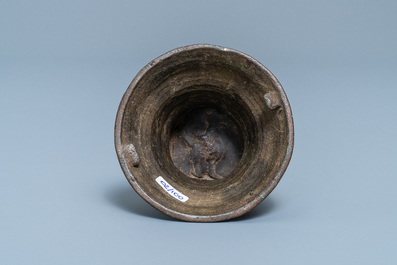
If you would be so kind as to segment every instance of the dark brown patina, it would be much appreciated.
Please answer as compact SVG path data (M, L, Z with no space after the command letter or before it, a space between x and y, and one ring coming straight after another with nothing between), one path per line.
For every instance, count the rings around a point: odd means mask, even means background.
M197 108L189 112L186 117L181 118L173 130L170 143L170 147L171 157L174 164L179 170L189 177L210 180L217 179L221 179L226 176L232 171L239 161L243 153L243 140L237 126L234 123L227 115L223 114L215 108Z
M291 110L286 96L280 84L270 71L253 58L238 51L214 45L198 44L175 49L155 59L141 70L131 83L121 102L116 119L115 136L116 149L121 166L127 179L140 196L157 209L170 216L188 221L209 222L225 220L242 215L260 203L276 186L286 169L291 157L293 146L293 126ZM181 195L189 199L183 201ZM163 185L159 184L160 175Z

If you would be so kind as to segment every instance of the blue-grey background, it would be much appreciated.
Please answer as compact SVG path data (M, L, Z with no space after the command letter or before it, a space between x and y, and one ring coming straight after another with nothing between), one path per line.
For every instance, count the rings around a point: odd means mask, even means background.
M383 264L397 264L396 162L397 98L397 1L316 1L312 0L246 1L151 1L89 1L85 0L55 1L6 1L0 3L0 264ZM136 194L125 179L114 151L113 134L115 115L123 93L137 72L149 61L174 48L195 43L212 43L240 50L256 58L272 71L282 84L290 100L295 122L295 148L290 165L278 186L265 201L245 216L228 222L204 224L183 222L167 217L151 207Z

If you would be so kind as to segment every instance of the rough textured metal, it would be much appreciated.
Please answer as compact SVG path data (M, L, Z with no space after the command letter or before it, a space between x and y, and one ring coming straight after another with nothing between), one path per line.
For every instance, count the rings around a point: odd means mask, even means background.
M198 44L175 49L157 58L144 67L136 76L123 96L117 115L115 129L115 142L117 154L122 168L127 179L138 194L150 204L165 214L185 221L209 222L227 220L244 214L260 203L276 186L287 168L292 154L294 133L291 109L285 93L278 81L270 71L252 57L235 50L214 45Z

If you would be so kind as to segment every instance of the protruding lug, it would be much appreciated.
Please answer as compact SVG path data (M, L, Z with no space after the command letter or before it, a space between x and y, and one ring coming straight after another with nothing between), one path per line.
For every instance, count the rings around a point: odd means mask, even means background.
M139 164L140 160L135 148L136 147L132 144L128 144L130 145L125 146L124 151L126 156L129 162L130 161L134 167L137 167Z
M271 109L275 109L279 107L281 107L281 100L276 92L272 91L273 92L269 92L264 95L265 101L266 101L266 105Z

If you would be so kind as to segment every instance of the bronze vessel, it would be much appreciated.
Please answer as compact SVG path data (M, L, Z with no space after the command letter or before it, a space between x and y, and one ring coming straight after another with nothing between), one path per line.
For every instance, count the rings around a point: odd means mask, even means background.
M255 59L239 51L215 45L197 44L175 49L157 58L144 67L133 80L123 97L118 110L115 128L115 139L116 151L123 171L127 179L136 192L151 205L167 215L186 221L209 222L227 220L244 214L260 203L276 186L287 168L292 154L294 133L291 109L284 90L272 73Z

